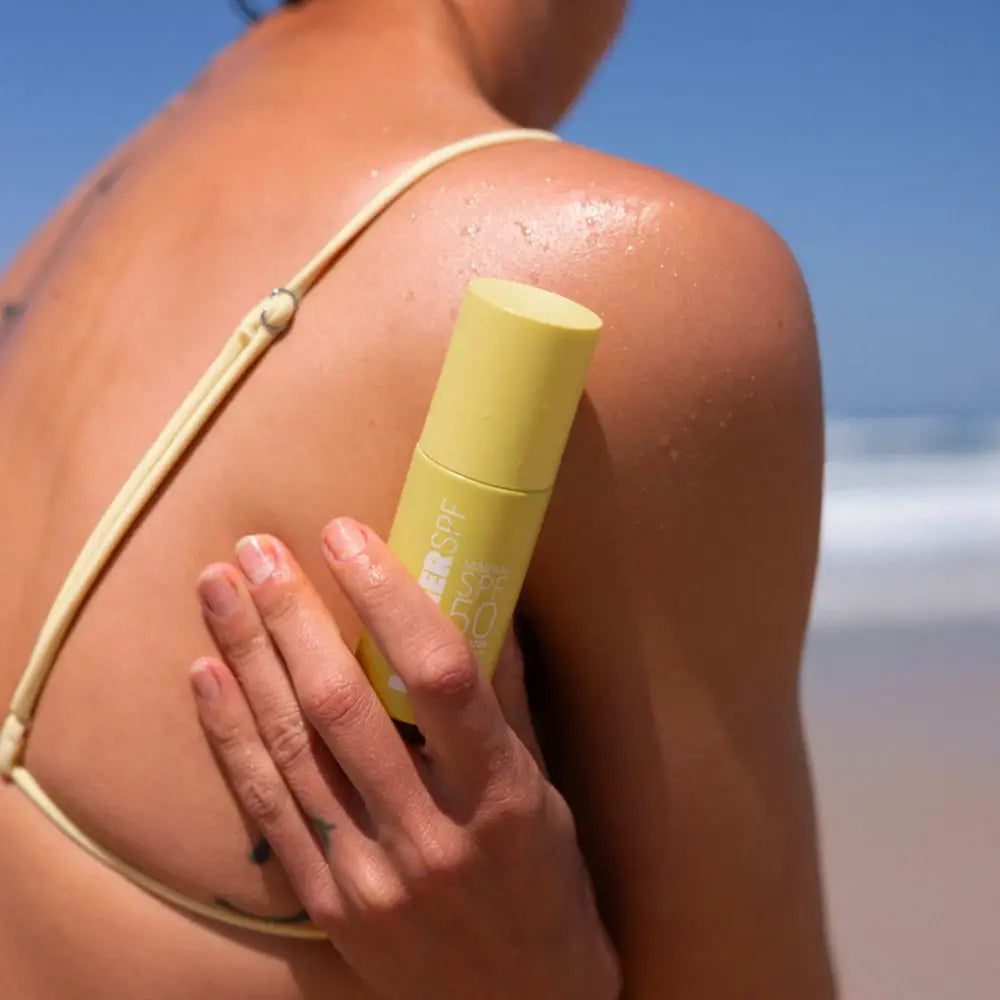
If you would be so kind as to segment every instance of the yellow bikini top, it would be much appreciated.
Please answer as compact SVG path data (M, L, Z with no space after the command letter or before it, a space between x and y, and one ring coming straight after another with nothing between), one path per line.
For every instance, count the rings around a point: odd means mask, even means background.
M28 731L46 681L71 626L104 567L134 523L210 417L217 411L239 380L290 325L301 300L358 235L407 190L438 167L469 152L516 141L557 139L550 132L517 129L487 133L448 145L420 159L372 198L296 276L252 307L127 480L90 535L64 581L41 628L25 670L12 697L9 712L0 731L0 774L10 778L60 829L84 849L150 893L181 908L224 923L275 935L322 939L325 935L312 925L253 916L188 897L135 868L89 837L50 799L20 761L26 747Z

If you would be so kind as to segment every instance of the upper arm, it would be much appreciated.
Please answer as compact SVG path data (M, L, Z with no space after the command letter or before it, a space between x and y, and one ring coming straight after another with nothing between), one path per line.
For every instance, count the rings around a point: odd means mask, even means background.
M810 785L799 719L798 671L816 556L822 465L822 422L815 340L809 304L797 267L781 241L752 215L708 195L692 195L686 205L656 203L626 270L599 286L606 327L524 593L522 609L537 646L543 736L554 779L570 801L606 919L622 953L628 997L825 997L832 991L825 954Z

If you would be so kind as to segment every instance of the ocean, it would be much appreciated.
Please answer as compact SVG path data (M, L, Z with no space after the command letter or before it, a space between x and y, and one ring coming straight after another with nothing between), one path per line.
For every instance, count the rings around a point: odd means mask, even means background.
M830 933L844 1000L994 1000L1000 980L1000 864L996 863L1000 845L1000 418L928 418L829 421L820 569L804 668L803 705L814 775Z
M955 620L1000 615L1000 418L927 418L830 421L827 432L827 458L820 576L814 606L814 625L819 628L842 622L940 619Z

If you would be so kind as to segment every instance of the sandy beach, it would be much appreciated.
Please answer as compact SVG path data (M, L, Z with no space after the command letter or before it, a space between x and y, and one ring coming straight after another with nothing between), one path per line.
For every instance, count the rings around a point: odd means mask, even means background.
M1000 985L1000 622L974 619L967 622L838 626L814 631L807 665L805 705L816 783L831 935L844 1000L995 1000Z
M993 1000L1000 995L1000 528L1000 479L992 456L961 459L927 479L869 467L867 478L835 471L828 479L828 519L814 624L808 646L803 697L816 786L831 939L844 1000ZM895 513L879 524L882 509ZM914 524L904 524L909 508Z

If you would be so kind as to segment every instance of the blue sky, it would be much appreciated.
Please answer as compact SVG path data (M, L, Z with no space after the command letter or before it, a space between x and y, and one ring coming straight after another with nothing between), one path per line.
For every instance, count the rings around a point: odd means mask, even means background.
M676 2L672 0L635 0L622 39L561 131L568 138L677 173L749 206L773 224L791 244L809 280L820 330L828 408L836 414L1000 410L1000 5L994 0L843 0L836 5L787 0ZM0 261L5 261L76 179L197 72L210 55L243 30L228 0L170 0L161 4L123 0L0 0Z

